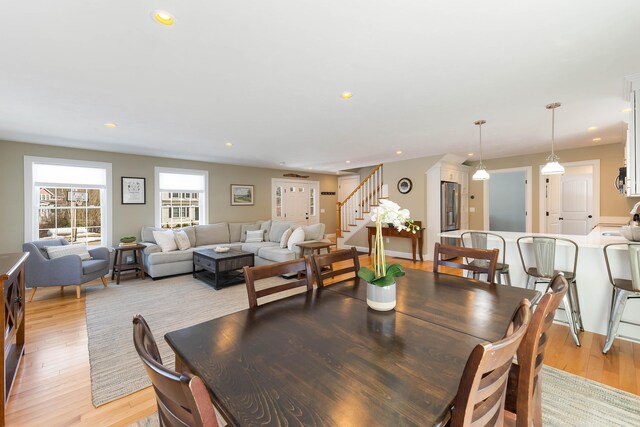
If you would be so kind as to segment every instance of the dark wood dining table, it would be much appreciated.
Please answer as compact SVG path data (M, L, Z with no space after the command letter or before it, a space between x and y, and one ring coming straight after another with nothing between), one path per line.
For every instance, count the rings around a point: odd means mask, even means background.
M391 312L377 312L368 308L366 301L366 282L356 279L346 280L324 288L302 293L166 334L165 338L176 354L177 364L201 377L208 388L215 406L230 425L249 426L351 426L442 425L448 420L464 366L471 351L480 342L501 339L514 312L522 298L532 299L539 294L535 291L486 283L455 276L408 269L406 276L397 278L397 307Z

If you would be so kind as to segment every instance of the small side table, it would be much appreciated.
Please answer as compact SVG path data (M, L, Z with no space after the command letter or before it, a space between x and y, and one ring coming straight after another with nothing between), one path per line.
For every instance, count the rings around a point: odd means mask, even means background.
M316 254L320 254L320 250L325 249L327 250L327 253L329 253L331 247L337 245L332 242L304 242L297 244L301 249L301 254L303 258L308 250L309 251L309 255L313 255L314 251L316 251Z
M119 285L122 271L126 274L133 271L137 277L141 277L144 281L145 277L142 249L143 251L146 246L139 244L135 245L129 245L121 246L117 245L113 246L115 253L111 279L112 281L116 278L116 283ZM123 254L129 251L133 251L133 263L123 263Z

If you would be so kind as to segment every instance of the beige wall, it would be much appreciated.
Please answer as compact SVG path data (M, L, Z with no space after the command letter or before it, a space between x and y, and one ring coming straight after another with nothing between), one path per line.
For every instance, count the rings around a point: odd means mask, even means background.
M282 178L287 171L271 169L239 166L97 151L12 142L0 141L0 199L5 204L0 222L0 253L20 251L24 238L24 155L107 162L112 164L113 218L113 231L112 236L114 241L125 235L139 235L141 226L155 224L154 208L154 166L207 170L209 174L209 222L237 222L271 218L271 178ZM121 205L121 176L145 177L147 186L147 199L145 205ZM249 184L255 186L255 206L234 207L230 206L230 184ZM320 196L320 209L324 209L326 213L320 215L320 221L326 224L326 233L333 233L336 227L336 217L335 208L337 196ZM320 191L337 192L337 175L309 174L308 181L320 181Z
M383 180L389 187L389 199L397 203L403 208L409 209L412 219L422 221L424 227L426 224L426 172L443 156L433 156L392 162L383 164ZM408 239L390 239L389 243L385 243L385 249L392 251L411 253L411 241ZM348 245L363 247L368 247L367 236L367 230L363 229L349 240ZM397 186L398 181L403 178L409 178L412 182L413 186L411 191L407 194L402 194L398 191Z
M561 163L600 159L600 216L614 216L627 217L631 207L639 200L635 198L627 198L616 192L613 186L614 178L619 173L618 169L624 165L624 145L616 144L600 145L575 149L556 151ZM530 166L532 167L532 220L533 232L537 232L539 228L539 188L540 182L539 167L545 164L549 152L483 161L489 171L493 170ZM483 229L483 185L481 181L470 181L470 188L469 195L475 198L469 200L469 208L475 208L475 213L469 213L470 229Z

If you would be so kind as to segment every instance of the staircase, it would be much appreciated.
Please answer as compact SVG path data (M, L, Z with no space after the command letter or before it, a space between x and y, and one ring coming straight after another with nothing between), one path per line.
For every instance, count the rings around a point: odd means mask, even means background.
M382 194L383 182L382 164L379 164L353 191L345 200L337 203L337 226L336 235L338 248L344 247L348 240L369 223L371 208L378 206L379 200L387 196Z

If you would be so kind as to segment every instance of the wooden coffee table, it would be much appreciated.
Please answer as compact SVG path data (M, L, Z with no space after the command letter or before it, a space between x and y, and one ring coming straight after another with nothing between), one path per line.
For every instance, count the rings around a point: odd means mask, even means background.
M244 282L244 278L241 269L245 266L254 266L254 253L237 250L230 250L227 252L217 252L212 249L198 249L193 251L193 277L202 281L214 287L214 289L218 290L225 286ZM198 267L203 270L196 271Z

